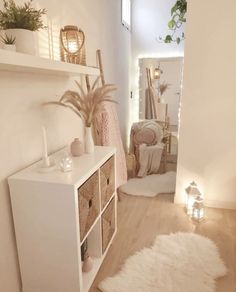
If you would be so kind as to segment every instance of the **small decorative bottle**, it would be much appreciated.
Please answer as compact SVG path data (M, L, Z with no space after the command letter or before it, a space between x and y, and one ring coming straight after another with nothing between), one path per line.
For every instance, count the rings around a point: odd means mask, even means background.
M85 274L86 273L92 270L93 266L93 262L91 257L90 257L88 253L86 253L85 256L84 261L82 266L82 270Z
M80 142L79 138L75 138L73 142L71 144L71 152L72 156L81 156L84 152L83 145L81 141Z

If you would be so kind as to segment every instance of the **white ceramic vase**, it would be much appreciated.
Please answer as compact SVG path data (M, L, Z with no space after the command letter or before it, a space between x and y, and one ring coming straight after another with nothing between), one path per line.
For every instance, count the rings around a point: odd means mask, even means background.
M92 134L92 130L91 127L86 127L85 130L85 152L89 154L93 153L94 151L94 142Z
M14 44L3 44L3 49L6 50L14 52L16 51L16 45Z
M8 29L4 32L9 36L11 36L15 38L16 51L22 53L33 55L38 55L37 40L36 36L36 32L25 29Z

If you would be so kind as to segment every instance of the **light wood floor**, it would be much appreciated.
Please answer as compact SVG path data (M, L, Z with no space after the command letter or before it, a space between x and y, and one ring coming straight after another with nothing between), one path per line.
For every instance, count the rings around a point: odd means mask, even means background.
M182 207L176 205L172 203L173 199L173 195L160 195L155 198L132 197L126 195L122 195L122 201L118 203L118 232L114 241L95 280L90 292L95 292L99 291L96 287L100 281L106 277L111 276L118 272L122 265L128 257L144 247L150 246L158 234L167 234L180 231L185 232L194 232L209 237L216 243L219 248L220 253L228 269L228 274L223 278L217 280L217 292L236 292L236 211L225 210L221 209L206 209L206 220L198 225L194 225L192 221L187 217ZM120 291L123 292L132 292L130 291ZM192 292L190 291L182 291L185 292Z

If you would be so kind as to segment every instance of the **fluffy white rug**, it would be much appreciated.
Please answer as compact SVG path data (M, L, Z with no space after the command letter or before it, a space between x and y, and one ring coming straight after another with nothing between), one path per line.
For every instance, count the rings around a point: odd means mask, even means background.
M223 262L220 258L216 245L210 240L202 236L190 233L177 233L168 235L161 235L157 237L152 247L144 249L129 258L128 259L119 273L113 277L106 279L99 284L99 289L104 292L194 292L215 292L215 279L226 274L226 268Z
M171 171L163 174L157 174L149 175L143 178L136 178L130 179L127 183L120 187L120 190L124 193L131 195L138 196L142 196L153 197L161 193L171 193L175 192L176 176L176 172Z

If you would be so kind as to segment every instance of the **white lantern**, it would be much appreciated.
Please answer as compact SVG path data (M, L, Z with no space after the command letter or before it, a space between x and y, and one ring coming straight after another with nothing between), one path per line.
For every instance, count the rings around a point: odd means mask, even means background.
M153 77L155 79L160 79L161 75L163 72L160 67L160 64L157 69L156 67L154 70Z
M195 200L194 204L193 205L192 214L192 218L197 221L199 221L203 220L204 216L204 207L203 200L199 195Z
M198 188L196 183L193 181L186 189L186 206L187 214L191 216L192 216L193 205L195 201L195 199L199 196L201 196L201 194Z

